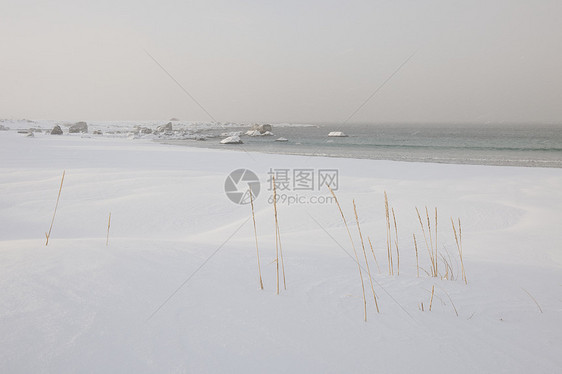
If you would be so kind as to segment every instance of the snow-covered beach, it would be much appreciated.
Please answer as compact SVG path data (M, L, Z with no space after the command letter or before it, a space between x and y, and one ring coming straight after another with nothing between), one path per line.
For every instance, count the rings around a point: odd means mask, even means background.
M453 165L295 156L212 150L159 144L147 140L73 135L26 137L13 131L0 131L0 208L0 372L191 372L424 373L558 373L562 367L562 230L562 169ZM287 201L277 206L288 289L276 294L274 214L268 182L270 170L312 170L338 170L338 195L363 267L369 321L364 322L362 289L346 228L329 192L317 184L309 191L287 188ZM233 204L224 193L226 177L240 167L254 171L261 181L261 191L255 202L259 252L265 290L260 290L250 206ZM438 207L437 248L449 260L455 280L442 279L445 269L440 261L440 277L428 277L429 258L415 208L424 213L427 205L430 216ZM388 275L384 190L396 215L400 253L400 274ZM353 211L355 199L364 239L371 238L379 267L366 247L380 312L376 313ZM462 220L462 235L467 284L463 283L450 217ZM44 235L51 222L64 169L66 173L48 247ZM416 234L421 272L418 278L412 233ZM111 211L109 243L106 247L108 216ZM435 295L429 312L432 287Z

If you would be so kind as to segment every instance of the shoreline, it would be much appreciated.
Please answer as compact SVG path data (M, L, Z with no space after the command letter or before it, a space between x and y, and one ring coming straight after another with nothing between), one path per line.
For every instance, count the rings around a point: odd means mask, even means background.
M562 169L562 160L558 161L545 161L541 165L541 161L531 160L525 163L515 160L508 160L503 163L499 161L495 162L492 160L483 160L479 162L473 159L456 162L445 159L439 160L434 159L428 160L412 158L386 158L382 157L378 158L365 156L354 156L328 154L315 154L299 152L285 152L249 149L244 149L244 144L236 145L222 145L214 144L214 146L205 146L202 141L192 140L158 139L153 139L154 142L162 144L169 145L202 149L221 150L225 150L237 152L252 152L260 154L283 155L310 157L323 157L341 159L367 160L405 162L414 163L435 164L458 165L513 167L538 168L555 169ZM550 165L544 165L544 163L555 163ZM205 141L208 142L214 141L215 139Z

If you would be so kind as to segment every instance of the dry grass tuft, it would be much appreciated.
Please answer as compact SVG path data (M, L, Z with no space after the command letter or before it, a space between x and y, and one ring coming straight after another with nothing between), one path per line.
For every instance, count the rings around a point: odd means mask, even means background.
M426 246L430 258L431 264L431 276L436 277L438 276L437 271L437 259L433 251L433 245L432 240L431 243L431 247L430 247L426 234L424 225L421 216L417 207L415 207L420 224ZM431 232L430 225L429 215L426 207L428 230L431 237Z
M451 216L451 221L455 239L460 259L461 265L461 274L463 281L464 279L465 284L467 284L467 280L464 265L463 259L462 240L461 222L459 217L458 222L458 236L457 234L457 230L454 221Z
M50 227L48 232L45 233L46 239L46 247L48 244L49 240L54 222L55 217L58 206L59 201L61 193L65 175L65 171L63 171L62 177L57 199L53 215Z

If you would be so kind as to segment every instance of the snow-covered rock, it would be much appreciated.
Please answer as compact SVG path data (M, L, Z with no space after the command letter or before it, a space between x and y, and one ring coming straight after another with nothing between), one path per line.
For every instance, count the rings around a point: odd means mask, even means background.
M248 136L254 137L259 136L271 136L274 134L269 131L261 132L258 130L250 130L245 133Z
M166 123L168 124L162 125L157 127L155 132L169 132L173 131L173 127L171 122Z
M243 144L243 143L240 137L238 136L230 136L220 141L221 144Z
M282 137L277 138L275 141L278 142L287 142L288 140L289 139Z
M333 131L328 134L329 137L347 137L349 136L340 131Z
M269 124L263 124L259 125L257 124L253 126L251 130L257 131L263 134L266 132L271 132L272 130L272 126Z

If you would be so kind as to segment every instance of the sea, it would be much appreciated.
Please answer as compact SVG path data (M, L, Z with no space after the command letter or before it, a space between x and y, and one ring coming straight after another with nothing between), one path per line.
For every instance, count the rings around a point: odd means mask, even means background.
M184 140L165 141L166 143L218 149L228 149L242 151L314 156L419 162L486 165L562 168L562 125L493 125L487 124L477 125L361 124L335 125L331 124L309 125L285 125L272 125L273 135L257 137L241 136L243 144L220 145L220 140L226 136L225 130L217 129L202 131L206 141ZM249 127L228 127L228 133L247 132ZM328 137L331 131L342 131L348 137ZM275 141L280 137L287 138L286 142Z

